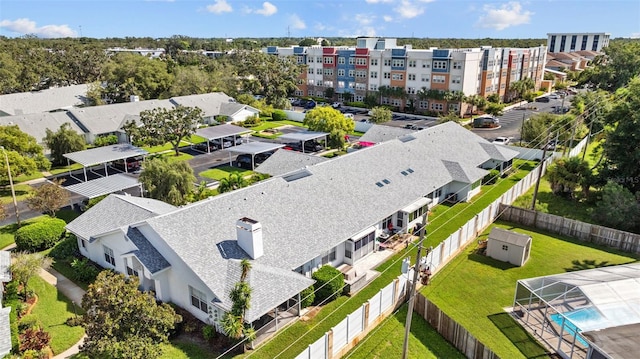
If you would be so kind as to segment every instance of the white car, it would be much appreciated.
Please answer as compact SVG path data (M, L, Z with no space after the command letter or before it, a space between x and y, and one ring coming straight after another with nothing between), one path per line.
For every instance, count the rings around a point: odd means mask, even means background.
M510 143L510 139L507 137L499 136L501 137L497 137L492 143L495 144L507 145Z
M339 102L334 102L331 104L331 108L332 107L335 109L339 108L343 105Z

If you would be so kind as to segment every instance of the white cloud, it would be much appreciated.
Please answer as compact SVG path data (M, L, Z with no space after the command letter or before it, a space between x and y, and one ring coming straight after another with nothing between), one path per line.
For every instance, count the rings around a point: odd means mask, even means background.
M321 23L317 23L314 25L314 29L317 31L321 32L327 30L328 28L327 26Z
M290 26L294 29L303 30L301 29L306 29L306 25L304 21L296 14L292 14L289 18Z
M77 33L71 29L68 25L46 25L41 27L37 27L36 22L25 18L21 18L16 20L4 20L0 21L0 28L4 28L12 32L23 34L34 34L40 37L49 38L76 37Z
M498 8L491 5L484 5L483 8L484 14L479 19L477 25L486 28L493 28L496 30L500 31L512 26L515 26L529 23L531 18L532 12L523 10L521 4L517 2L511 2L502 5Z
M373 23L375 19L375 15L367 14L355 14L354 19L358 24L362 26L369 25Z
M227 12L232 12L233 8L228 4L226 0L216 0L215 3L206 7L207 11L208 11L215 14L221 14Z
M394 1L395 0L366 0L366 2L370 4L385 3L390 3Z
M390 15L386 15L384 16L383 17L383 18L385 22L389 22L393 21L393 17L389 16Z
M394 8L395 12L399 14L403 18L410 19L418 16L424 13L424 7L417 2L406 0L401 0L399 5Z
M264 2L261 9L258 9L254 11L255 13L260 14L266 16L270 16L276 13L277 13L278 10L276 6L269 2Z
M629 37L635 39L640 38L640 32L633 32L635 33L631 33Z

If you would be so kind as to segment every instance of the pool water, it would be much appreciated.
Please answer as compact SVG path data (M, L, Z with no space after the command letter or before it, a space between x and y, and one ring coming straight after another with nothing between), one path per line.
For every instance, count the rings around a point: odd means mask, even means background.
M583 323L595 321L601 319L599 312L594 308L586 308L564 313L566 320L564 320L564 325L563 332L566 332L572 335L581 343L587 348L589 344L576 334L582 331L575 323ZM563 326L563 319L562 315L558 314L553 314L549 317L556 323L561 326Z

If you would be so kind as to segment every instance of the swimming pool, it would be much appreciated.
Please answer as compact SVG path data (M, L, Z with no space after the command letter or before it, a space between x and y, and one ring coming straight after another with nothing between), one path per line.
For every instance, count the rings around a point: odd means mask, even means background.
M587 348L589 344L576 334L582 331L579 326L582 323L587 323L603 319L602 318L599 312L594 308L584 308L569 312L563 313L567 320L564 320L564 325L563 332L566 332L573 336ZM561 314L553 314L549 317L556 323L561 326L563 326L563 318Z

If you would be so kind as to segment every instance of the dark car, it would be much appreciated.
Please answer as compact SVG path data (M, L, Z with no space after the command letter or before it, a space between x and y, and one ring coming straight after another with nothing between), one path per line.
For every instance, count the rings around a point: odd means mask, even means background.
M252 159L252 155L250 154L241 154L236 157L236 159L234 165L237 167L246 169L253 170Z
M313 140L309 140L304 142L304 152L317 152L322 150L323 146L319 143ZM294 142L292 143L287 143L286 146L289 147L293 150L298 151L302 151L303 147L302 142Z
M122 171L130 172L134 172L140 169L141 165L141 159L137 157L131 157L124 160L125 159L117 160L112 163L113 167ZM125 165L126 162L126 167Z
M535 99L535 102L542 102L546 103L550 102L550 98L546 96L542 97L539 97Z
M304 107L304 108L308 110L311 109L315 108L316 106L317 105L315 101L311 100L310 100L308 101L307 101Z
M255 164L260 164L267 160L273 153L274 152L262 152L264 153L259 153L255 155L254 160Z

